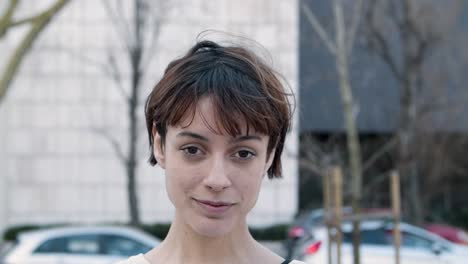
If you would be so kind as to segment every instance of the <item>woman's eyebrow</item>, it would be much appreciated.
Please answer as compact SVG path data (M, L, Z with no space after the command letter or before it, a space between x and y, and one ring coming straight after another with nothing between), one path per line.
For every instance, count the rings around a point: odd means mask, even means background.
M176 135L176 137L188 137L198 139L204 141L209 141L208 138L205 137L195 133L191 132L183 131L185 132L181 132Z
M249 140L256 140L260 141L262 140L260 136L256 135L245 135L243 136L237 137L230 140L229 143L236 143Z

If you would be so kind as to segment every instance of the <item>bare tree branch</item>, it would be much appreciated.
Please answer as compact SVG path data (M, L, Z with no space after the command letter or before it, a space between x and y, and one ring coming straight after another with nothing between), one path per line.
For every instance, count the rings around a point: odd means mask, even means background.
M389 17L391 22L393 22L394 26L398 28L402 27L401 26L401 15L400 15L397 1L387 1L388 7L388 17ZM372 3L373 6L376 3ZM374 0L373 0L371 1L376 1Z
M57 50L66 54L85 63L89 64L97 68L102 68L104 64L98 61L86 56L81 53L75 52L71 50L66 48L62 48L58 47Z
M110 67L105 67L105 71L109 77L113 80L121 95L124 100L128 103L130 100L130 96L125 90L122 83L123 83L121 76L120 69L119 71L118 65L113 54L108 54L108 66Z
M124 46L129 54L131 51L131 46L133 44L128 41L131 37L129 26L125 21L125 17L122 11L122 7L121 0L117 1L117 11L114 11L114 10L108 0L104 0L103 2L110 20L111 20L117 33L121 40L124 44Z
M355 39L360 22L362 14L363 8L363 0L356 0L355 10L354 11L347 39L348 39L348 45L347 49L348 55L352 52L354 45Z
M124 32L125 33L121 36L127 36L121 40L126 40L130 41L132 40L131 36L132 34L131 33L132 31L130 23L126 22L124 9L123 8L122 0L117 0L117 6L116 10L117 20L121 22L121 28ZM128 47L131 47L135 45L135 43L127 42L126 42Z
M157 44L157 40L160 33L161 26L164 22L164 18L162 14L166 12L167 7L164 2L163 6L159 6L161 10L155 15L157 16L152 23L154 27L150 34L148 48L145 50L143 52L140 68L140 72L144 75L146 74L146 68L147 70L149 64L152 60L156 52L155 51Z
M397 145L398 141L398 136L397 138L396 136L391 139L383 146L377 151L373 153L371 157L368 157L370 158L366 160L363 166L363 172L364 172L370 168L374 163L376 161L383 155L386 153L388 153L390 150L391 149Z
M141 61L140 71L144 76L146 72L146 71L156 52L155 51L157 43L157 39L159 35L160 31L159 26L156 26L154 31L152 31L150 43L147 50L144 54L143 58Z
M111 53L108 59L108 64L98 61L86 56L81 53L74 52L70 50L65 48L66 49L61 49L61 51L83 62L95 67L101 71L109 77L116 85L123 99L127 101L130 99L122 84L122 80L120 74L117 64L114 58Z
M29 23L33 22L38 19L41 15L42 14L39 14L34 16L26 18L25 18L15 21L11 22L9 26L12 27L18 26Z
M301 8L302 6L302 10L306 16L310 24L314 29L317 33L320 38L324 43L327 48L332 55L336 55L336 47L326 32L324 28L320 23L314 14L311 10L306 4L302 3Z
M97 134L101 136L109 142L115 151L117 157L124 165L127 161L127 159L124 154L122 150L122 148L118 140L116 139L111 135L105 129L97 128L93 128L92 131Z
M372 193L372 189L379 185L380 184L387 178L389 177L389 174L392 170L385 172L378 175L371 180L364 188L363 192L363 196L365 196Z
M3 99L6 94L7 90L15 75L24 57L31 46L37 37L44 29L58 11L62 9L70 0L57 0L54 4L33 21L30 29L17 47L14 51L10 58L7 62L5 69L0 77L0 100Z
M369 48L374 50L382 59L389 67L391 71L399 82L403 82L403 76L398 67L396 61L394 61L391 55L391 51L385 38L380 31L376 28L375 23L374 15L375 11L375 0L373 0L370 5L367 9L365 16L366 20L367 28L370 32L368 32L369 36L369 43L370 47Z
M310 160L303 159L299 159L299 166L306 169L311 172L321 176L325 175L324 174L324 170L318 166L314 165Z
M11 24L11 20L13 16L13 14L18 4L18 0L10 0L9 4L5 12L0 18L0 38L4 36Z
M16 20L17 21L11 21L10 26L11 27L19 26L25 24L29 23L33 23L35 21L39 19L48 12L49 12L49 10L45 10L44 12L39 13L39 14L24 18Z

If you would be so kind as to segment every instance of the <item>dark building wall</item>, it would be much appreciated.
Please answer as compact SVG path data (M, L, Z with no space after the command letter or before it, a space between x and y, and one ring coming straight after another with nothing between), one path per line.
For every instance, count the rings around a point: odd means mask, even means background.
M303 12L299 11L300 33L299 42L300 56L299 60L300 66L299 78L300 94L298 98L299 104L299 123L301 132L310 131L325 133L343 132L343 117L336 73L334 66L334 58L323 44L306 18ZM398 85L385 64L378 58L367 50L361 38L358 37L350 61L350 73L354 99L356 103L357 126L360 133L391 133L397 128L399 112L399 96ZM449 101L453 102L450 108L436 110L427 117L425 123L429 129L444 130L455 132L468 132L468 89L465 82L459 83L447 82L445 92ZM331 6L329 1L306 0L307 4L313 9L319 19L333 36L333 30ZM464 4L465 10L459 20L461 25L468 25L468 4ZM460 63L451 72L458 71L462 72L467 68ZM460 26L460 30L467 33L468 27Z

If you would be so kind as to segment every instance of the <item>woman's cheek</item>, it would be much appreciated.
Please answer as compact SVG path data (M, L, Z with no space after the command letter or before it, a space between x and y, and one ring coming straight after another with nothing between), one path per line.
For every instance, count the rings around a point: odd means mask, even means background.
M188 192L197 186L197 185L201 180L200 181L201 176L201 172L195 168L193 168L185 166L180 166L176 177L177 179L177 185L178 189L184 191L184 193Z
M255 179L259 176L256 174L254 175L248 175L250 180L251 181L247 181L239 188L243 194L242 194L244 202L247 203L247 210L248 208L249 212L256 203L260 190L261 183L261 179Z
M166 188L169 198L175 207L176 205L185 198L183 196L186 183L184 178L187 178L186 171L180 168L184 166L178 166L171 164L167 164L170 166L166 166Z

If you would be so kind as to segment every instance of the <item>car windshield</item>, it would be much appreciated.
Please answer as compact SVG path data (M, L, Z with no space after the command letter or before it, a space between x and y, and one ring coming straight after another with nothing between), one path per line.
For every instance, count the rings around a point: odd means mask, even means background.
M120 235L108 234L88 234L86 235L73 235L53 238L46 241L39 246L34 252L36 254L47 254L62 253L69 254L92 255L104 255L127 256L135 255L140 253L144 253L153 248L149 246L132 239Z
M48 240L42 244L36 249L34 253L41 254L57 253L78 254L99 254L100 250L98 239L98 235L73 235L69 236L59 237Z
M116 235L103 235L101 238L102 246L103 250L103 254L110 255L127 256L136 255L140 253L145 253L151 249L151 247L138 242L132 239Z
M361 230L360 234L360 238L361 244L383 245L390 245L392 242L392 238L391 233L387 232L383 229L379 228L380 229L362 230ZM352 243L352 232L346 231L344 232L343 233L343 243Z
M393 234L391 229L381 228L377 228L375 229L369 229L361 230L360 234L360 238L361 244L368 245L393 245ZM429 238L421 235L412 233L407 231L401 231L401 246L406 248L421 249L431 251L435 242ZM344 230L343 233L343 243L352 243L352 234L351 230ZM444 251L449 249L441 243L439 243Z

